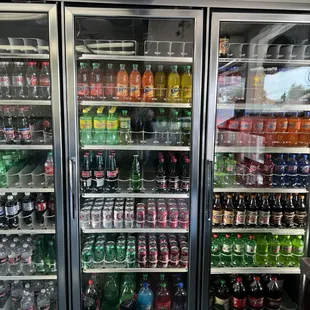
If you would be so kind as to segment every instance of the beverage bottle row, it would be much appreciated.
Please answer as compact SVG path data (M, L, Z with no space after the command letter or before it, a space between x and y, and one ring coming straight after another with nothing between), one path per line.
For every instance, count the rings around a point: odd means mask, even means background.
M306 225L307 217L307 209L304 200L305 199L304 195L292 194L284 195L286 194L271 194L269 195L253 194L246 196L243 194L229 194L225 195L215 194L212 216L212 225L218 227L270 227L303 227Z
M36 195L35 194L25 193L25 195L13 193L12 195L5 195L4 193L0 193L0 227L3 229L15 229L21 227L28 226L30 227L38 225L41 226L46 224L47 219L44 217L48 215L48 223L55 225L55 217L56 211L55 202L55 198L54 193L47 195L40 193Z
M221 146L270 146L281 147L285 146L290 147L294 147L299 146L304 147L308 147L310 143L310 112L304 112L303 114L298 112L290 113L268 113L264 114L256 113L250 113L246 112L244 116L237 114L232 118L223 121L219 119L217 121L218 136L217 137L217 144Z
M285 154L265 154L263 161L258 158L256 158L254 152L250 158L248 155L242 153L238 154L225 154L217 153L215 159L215 177L214 182L216 187L233 187L237 186L256 187L288 187L292 188L297 187L307 187L310 170L310 163L307 155L303 154Z
M261 282L260 276L254 276L250 275L246 277L235 275L230 278L230 283L224 279L218 277L212 285L210 293L211 297L209 301L211 309L234 309L238 310L255 309L259 310L268 309L281 309L282 291L277 277L268 275L264 277L265 282Z
M90 235L84 241L82 253L82 263L85 270L93 267L102 268L108 266L131 268L188 268L188 247L187 236L183 235L170 235L161 234L157 236L156 234L148 234L147 236L143 234L138 234L137 237L130 235L126 236L122 234L118 235L117 239L108 235L103 234L98 236Z
M85 288L82 293L83 305L83 310L111 309L130 310L136 310L151 309L158 310L162 309L171 310L187 310L187 294L181 274L171 274L167 275L163 273L159 274L152 274L152 278L148 273L143 273L141 278L139 274L131 273L118 274L106 274L103 279L98 275L92 274Z
M39 237L34 240L30 237L25 236L21 237L15 237L11 240L6 237L2 237L0 244L0 255L1 263L0 272L1 276L5 276L9 275L13 276L24 275L26 276L34 274L40 275L49 274L56 274L57 269L56 264L56 252L55 237L48 235L45 237Z
M1 293L0 303L0 307L3 308L8 299L11 301L11 310L18 310L41 309L47 309L54 310L58 309L57 306L57 284L53 281L19 281L17 280L10 283L6 281L1 281L0 286Z
M110 152L108 161L106 164L102 152L100 151L96 153L85 152L83 156L83 161L81 164L81 175L80 179L81 183L81 191L86 192L101 192L105 191L110 192L114 192L119 191L122 180L119 179L119 176L122 171L117 165L115 152ZM179 154L168 152L167 153L159 152L158 155L158 160L155 161L156 166L154 178L154 190L160 192L170 191L171 192L189 192L190 188L190 160L187 153ZM145 190L144 185L144 180L141 170L140 161L138 155L134 155L130 174L130 185L125 189L135 192L140 192Z
M80 226L82 229L93 228L139 228L178 228L189 229L189 210L188 205L185 199L148 199L147 202L137 202L132 198L127 198L126 200L123 198L108 198L104 199L85 199L80 212Z
M250 267L254 266L265 267L263 266L284 267L299 267L301 258L304 256L304 243L301 236L291 236L287 235L283 236L262 234L263 235L255 235L251 234L247 236L240 234L233 236L230 234L223 235L213 234L211 253L211 265L214 267L239 267L246 266Z
M51 99L51 88L50 69L48 60L41 63L35 61L31 61L26 63L20 61L10 62L0 61L0 95L1 99L15 99L22 100L26 99L33 100L47 100Z
M105 144L112 145L124 145L136 143L139 144L152 143L157 144L180 145L189 146L191 138L191 111L184 110L184 113L174 109L168 109L168 113L161 107L156 115L153 110L147 108L145 109L133 110L129 116L128 110L123 109L120 113L115 107L110 108L100 107L97 109L96 114L91 113L92 107L83 109L83 113L80 117L80 143L84 145L94 144L99 145Z
M192 99L192 79L191 66L185 66L181 77L178 71L178 66L173 65L169 74L166 74L163 70L163 65L158 65L157 71L155 76L151 70L151 65L146 65L143 75L139 72L137 64L133 64L131 73L128 75L125 64L119 64L119 72L115 73L112 63L107 64L106 71L102 69L101 63L96 62L92 64L91 71L87 62L81 62L78 72L78 100L113 100L139 102L152 102L156 101L160 102L167 101L173 103L183 102L186 103L191 103Z

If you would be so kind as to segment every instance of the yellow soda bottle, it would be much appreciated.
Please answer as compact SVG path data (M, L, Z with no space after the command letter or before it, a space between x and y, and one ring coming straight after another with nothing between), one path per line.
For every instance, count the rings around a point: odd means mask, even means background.
M179 102L180 100L180 75L179 75L177 70L178 68L178 66L174 65L172 66L171 67L171 71L169 75L168 76L168 80L167 84L168 92L167 96L168 102L175 103Z
M158 70L156 74L155 75L155 98L157 102L162 102L166 100L166 76L164 72L163 71L163 65L158 65Z
M185 69L184 73L182 74L181 81L181 92L182 102L185 103L191 103L192 101L192 79L191 66L186 66Z

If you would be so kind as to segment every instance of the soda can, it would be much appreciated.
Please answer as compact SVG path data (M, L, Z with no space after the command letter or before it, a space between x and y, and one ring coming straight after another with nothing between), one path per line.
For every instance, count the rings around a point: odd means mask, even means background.
M162 242L167 242L167 236L164 234L160 234L159 236L159 240L160 244Z
M116 197L116 202L124 202L125 200L125 198L119 197L117 199Z
M180 249L176 246L171 246L170 250L170 254L169 258L170 262L170 266L174 268L178 267L180 255L179 250Z
M151 240L149 239L153 239L157 240L157 238L156 234L152 233L153 234L148 234L148 239Z
M129 248L133 248L136 249L136 243L134 241L131 241L127 242L127 249Z
M133 202L133 204L135 200L134 199L134 198L126 198L126 202Z
M131 242L135 243L136 241L136 237L133 235L129 235L127 239L128 244L130 242Z
M188 208L188 204L183 202L179 202L178 205L179 209L182 208Z
M160 247L168 247L169 248L168 242L167 241L164 241L160 242L159 246L160 244Z
M140 206L136 208L136 228L145 228L145 218L146 220L145 212L145 208Z
M166 228L167 226L167 221L168 213L166 208L165 207L162 207L158 208L158 227L161 228Z
M130 268L135 268L136 266L136 249L134 248L127 248L126 257L127 267Z
M153 205L153 207L148 207L147 210L147 220L148 228L156 228L156 218L157 216L156 209Z
M105 201L108 202L112 202L110 201L114 202L115 200L115 198L111 197L108 198L107 197Z
M117 201L113 204L116 206L123 207L124 206L124 202L122 201Z
M113 210L110 206L109 208L104 208L102 211L102 224L104 228L112 228L113 226L112 215L113 217Z
M188 258L189 260L188 253L188 247L181 247L180 260L180 267L184 268L188 268Z
M166 204L166 199L160 198L157 200L157 203L158 205L164 203L162 204Z
M124 211L123 207L121 207L115 206L114 209L113 217L114 227L117 228L123 228Z
M169 213L169 227L172 228L177 228L178 226L179 211L178 210L176 207L171 207L169 210L168 215Z
M134 208L128 207L126 205L125 210L125 227L128 228L133 228L134 226Z
M168 200L168 204L172 204L170 203L176 204L176 199L174 198L169 198Z
M137 203L136 206L136 208L142 207L141 208L143 207L145 209L146 208L145 203Z
M166 203L158 203L157 205L157 209L162 208L166 208L167 207Z
M160 268L167 268L169 263L169 251L168 247L164 247L162 246L160 247L159 256L159 264L158 264Z
M177 236L174 234L169 234L168 236L169 242L172 240L177 240Z
M189 212L188 208L180 208L179 211L179 228L186 229L190 228L189 227Z
M152 198L149 198L147 201L147 206L149 206L149 204L154 204L156 207L156 200Z
M81 257L83 269L88 269L93 267L93 259L94 259L93 255L93 251L91 247L85 246L84 247L82 251Z
M168 203L168 211L172 208L177 208L177 204L175 203Z
M180 242L180 248L184 247L188 247L188 242L183 240L181 241Z
M149 248L156 247L157 247L157 242L155 241L149 241Z
M148 267L151 268L155 268L157 267L158 259L158 251L156 247L154 247L149 249L148 260Z
M98 235L96 239L96 241L106 241L106 235L104 234L100 234L102 235Z
M178 246L178 244L177 240L172 240L170 241L169 242L170 248L174 246Z
M182 234L178 236L178 238L180 242L183 241L187 241L187 236Z
M125 244L126 240L126 239L125 235L122 234L117 237L117 242L124 242Z
M146 268L147 266L147 253L146 248L142 248L138 249L138 255L137 259L138 267L141 268Z
M147 203L147 209L150 208L154 207L155 208L156 208L156 204L152 202L148 202L150 203Z
M96 244L94 250L94 255L93 259L95 267L98 267L103 265L104 261L104 254L105 256L104 247L104 243L100 242L101 243Z
M90 228L91 218L91 208L89 207L83 207L80 211L80 217L79 215L80 221L80 226L82 230L85 229Z
M145 248L145 250L147 246L146 242L141 241L141 242L138 243L138 250L141 248Z
M154 242L158 241L157 240L156 236L152 235L150 235L148 239L148 243Z
M187 205L187 199L181 198L180 199L179 197L178 202L179 205L183 203Z
M123 263L126 259L126 249L125 242L119 242L118 240L116 247L116 259L117 263Z
M138 242L142 241L146 242L146 238L145 234L139 234L138 237Z
M116 258L115 243L114 241L108 241L106 244L106 249L105 262L108 263L112 263L114 262Z
M97 208L93 208L91 212L91 227L94 228L100 228L101 226L102 219L101 218L101 212L102 214L101 208L95 207Z

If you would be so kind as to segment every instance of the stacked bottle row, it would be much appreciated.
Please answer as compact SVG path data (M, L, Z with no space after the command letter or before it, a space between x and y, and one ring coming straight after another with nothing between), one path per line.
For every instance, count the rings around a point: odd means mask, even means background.
M105 72L102 68L101 63L96 62L91 64L93 69L89 70L89 65L85 62L81 62L78 72L78 100L112 100L138 102L162 102L167 101L173 103L183 102L189 104L192 100L192 79L191 66L185 66L180 77L178 70L178 66L173 65L169 74L166 74L163 70L163 65L159 65L155 77L151 69L151 65L146 65L142 78L137 64L133 64L131 73L128 75L125 64L120 64L118 74L114 70L112 63L107 64Z
M287 187L291 188L300 187L307 187L310 170L310 163L308 159L308 155L292 154L266 154L263 160L259 159L255 153L247 154L230 154L224 155L217 153L215 159L215 172L214 185L217 187L233 187L237 186L254 187Z
M110 152L107 164L101 151L96 153L92 152L85 152L83 156L83 161L80 165L81 169L80 179L81 183L80 188L83 193L92 192L102 192L106 191L111 193L122 190L130 191L138 193L146 190L147 183L153 185L151 189L160 192L168 191L173 192L189 192L190 188L190 160L187 153L159 152L158 157L153 164L155 168L154 177L149 180L144 178L140 164L139 156L134 154L129 178L117 165L115 152Z
M41 236L37 236L35 240L31 236L22 235L24 236L11 238L3 237L0 243L0 257L1 261L0 274L2 276L12 275L10 276L26 275L25 276L34 274L38 275L51 274L56 274L57 270L55 236L51 235Z
M289 228L298 227L305 227L307 220L307 209L304 200L305 199L304 195L292 194L268 194L270 195L254 194L226 194L215 194L212 216L212 225L216 227L285 227Z
M251 266L265 267L269 266L274 267L299 267L300 263L300 259L304 256L304 243L301 236L288 236L290 235L281 236L268 234L256 235L252 234L248 235L237 234L235 237L230 234L223 235L213 234L211 253L211 266L216 267L253 267Z
M146 273L142 274L129 273L119 274L115 273L113 274L107 274L103 276L92 274L82 294L83 304L83 310L95 310L99 308L106 309L135 310L151 309L158 310L162 309L171 310L187 310L187 294L184 285L184 279L181 274L154 274L150 275Z
M43 309L58 310L57 301L57 284L53 281L41 281L37 280L35 281L17 281L11 282L5 281L1 281L0 286L1 295L0 300L0 307L3 308L8 301L12 304L10 309L15 310Z
M165 109L161 108L157 110L146 108L135 109L128 113L128 110L123 109L120 111L115 107L108 108L100 107L97 109L96 114L92 112L92 107L83 109L83 113L80 117L80 143L83 145L105 145L109 145L146 144L146 143L189 146L191 138L191 112L187 110L170 109L165 111Z
M85 199L80 212L80 229L95 228L165 228L178 228L189 229L189 211L188 204L186 199L156 199L140 200L132 198L108 198L104 199Z
M283 281L280 276L273 276L266 274L261 277L253 275L239 275L233 274L228 277L224 276L218 276L213 280L210 289L209 309L219 310L222 309L231 309L238 310L255 309L259 310L268 309L275 309L277 310L282 309L281 302L283 291Z
M150 234L146 235L142 234L126 236L122 234L114 235L88 235L83 245L82 256L82 265L84 269L95 268L116 268L118 267L133 268L188 268L188 244L186 235L175 235L171 234L167 235L163 234L158 235L154 234Z
M32 100L47 100L51 99L51 91L50 86L51 84L49 63L47 60L40 63L33 61L26 63L21 61L13 62L8 62L0 61L0 99L14 99L23 100L27 99Z
M276 115L268 113L264 114L250 113L246 112L244 116L241 116L240 113L229 119L224 121L218 120L217 129L218 129L217 144L220 146L253 146L284 147L282 146L293 147L299 146L302 147L308 147L310 143L310 112L300 113L279 113Z

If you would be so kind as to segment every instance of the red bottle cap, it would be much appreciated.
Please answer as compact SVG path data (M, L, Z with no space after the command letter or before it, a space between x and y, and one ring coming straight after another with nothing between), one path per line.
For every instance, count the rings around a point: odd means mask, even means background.
M242 234L237 234L237 238L240 239L242 238Z
M241 283L242 281L242 277L237 277L237 282Z
M226 238L230 238L231 237L230 234L226 234Z

